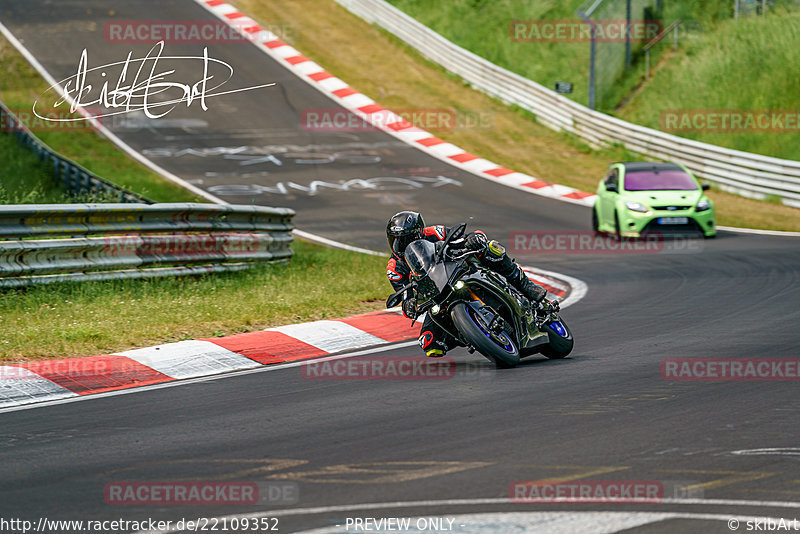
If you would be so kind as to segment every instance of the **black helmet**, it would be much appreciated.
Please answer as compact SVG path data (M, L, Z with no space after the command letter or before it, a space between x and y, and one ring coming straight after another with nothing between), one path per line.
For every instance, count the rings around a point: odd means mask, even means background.
M404 211L398 213L391 217L387 225L387 237L390 248L397 254L402 255L407 245L415 240L423 238L423 230L425 226L422 216L419 213L411 211Z

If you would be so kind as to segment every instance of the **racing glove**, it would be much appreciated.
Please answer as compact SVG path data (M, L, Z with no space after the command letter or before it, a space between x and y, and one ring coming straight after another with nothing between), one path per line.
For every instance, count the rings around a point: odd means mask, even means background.
M484 251L488 243L486 236L482 233L478 232L471 232L467 237L464 246L467 250L474 251Z
M552 312L556 312L560 311L560 306L557 300L550 301L546 299L542 299L538 304L536 309L541 310L547 313Z

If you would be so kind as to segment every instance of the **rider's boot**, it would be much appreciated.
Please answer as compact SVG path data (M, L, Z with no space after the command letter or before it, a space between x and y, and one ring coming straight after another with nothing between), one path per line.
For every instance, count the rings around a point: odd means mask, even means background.
M507 278L511 284L513 286L521 292L524 296L530 300L532 304L537 305L543 301L547 294L547 290L544 288L536 284L528 278L524 271L515 264L515 271Z
M486 250L481 256L481 260L490 265L495 272L504 276L509 283L531 301L534 307L543 301L547 293L546 289L533 283L524 272L505 252L505 248L496 241L490 241L487 246Z

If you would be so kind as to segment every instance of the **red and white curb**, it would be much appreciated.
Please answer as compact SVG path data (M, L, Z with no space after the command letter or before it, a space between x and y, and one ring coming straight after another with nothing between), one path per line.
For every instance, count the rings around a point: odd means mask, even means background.
M455 145L447 142L412 124L399 115L381 106L365 95L356 91L345 82L326 71L323 67L309 59L251 18L240 12L233 6L223 0L194 0L251 41L265 53L299 77L333 100L371 125L440 160L479 177L500 184L538 195L587 206L593 206L597 195L569 187L548 182L523 173L512 170L470 153Z
M416 339L419 335L419 323L414 325L396 310L385 310L334 320L323 320L216 338L183 341L93 357L40 361L0 366L0 409L35 403L65 399L132 388L248 370L265 366L315 358L350 351ZM567 276L536 269L524 268L531 278L548 289L549 297L560 300L564 308L575 303L585 294L585 283Z

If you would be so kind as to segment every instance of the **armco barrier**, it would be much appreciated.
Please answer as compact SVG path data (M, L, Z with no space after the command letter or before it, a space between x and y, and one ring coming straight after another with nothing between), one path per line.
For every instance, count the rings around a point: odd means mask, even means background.
M182 203L149 205L134 204L13 205L0 207L0 240L0 274L0 287L15 287L38 283L124 278L143 278L194 274L247 268L256 262L274 262L288 259L292 254L291 248L294 211L288 208Z
M534 82L500 67L456 45L382 0L335 0L342 6L368 22L378 25L447 70L460 76L481 91L532 112L542 124L556 130L563 130L579 136L593 146L620 144L633 151L647 156L685 164L700 178L716 184L722 189L755 198L763 198L770 195L779 196L784 204L800 208L800 161L787 160L734 150L695 141L623 121L585 107Z
M142 196L124 189L96 175L69 159L62 156L50 148L35 136L26 125L21 122L4 104L0 102L0 130L7 130L17 137L21 143L36 154L40 159L52 165L54 177L65 185L68 191L77 194L90 194L99 192L122 203L139 203L152 204L152 201Z

